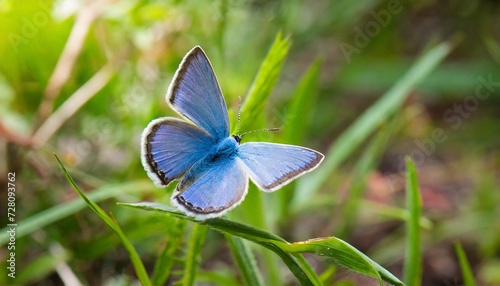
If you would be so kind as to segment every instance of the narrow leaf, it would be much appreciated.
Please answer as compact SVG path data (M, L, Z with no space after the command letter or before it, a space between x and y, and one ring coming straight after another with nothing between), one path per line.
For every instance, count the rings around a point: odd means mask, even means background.
M404 267L404 273L405 283L409 286L416 286L421 285L422 265L421 247L420 238L420 224L419 224L422 206L418 184L418 181L415 166L411 158L407 157L406 160L406 204L409 211L409 217L407 221L406 253L406 257Z
M94 212L116 233L129 254L129 256L133 265L138 278L142 285L152 285L142 262L139 256L134 247L123 232L119 226L113 219L109 216L96 204L87 198L83 192L79 188L65 168L63 164L60 160L57 155L53 154L58 162L60 167L68 181L77 193Z
M351 155L362 142L390 116L399 109L404 101L415 86L431 73L438 64L449 54L452 49L452 44L445 42L435 47L422 55L400 80L376 102L361 115L337 140L329 149L321 166L307 177L299 182L300 190L294 198L292 207L295 208L299 207L300 203L313 196L328 179L333 171L346 159Z
M82 210L87 206L84 200L77 198L73 200L50 208L26 218L23 218L23 223L18 225L17 228L16 237L19 238L34 232ZM145 192L145 191L152 190L150 180L149 182L145 181L133 181L125 183L102 186L97 188L87 195L88 199L94 202L102 201L116 196L119 194L125 194ZM8 242L9 236L8 238L7 228L3 228L0 233L0 245L3 245Z
M179 224L178 222L175 227L177 231L173 233L177 233L180 235L175 235L169 238L166 242L166 244L163 249L156 261L153 273L152 278L153 285L165 285L166 282L171 273L172 268L176 259L172 258L175 257L176 253L179 249L182 243L181 235L180 234L184 232L185 225L185 221L181 220Z
M189 242L185 260L185 265L181 282L182 286L190 286L194 285L195 280L201 258L201 249L205 240L207 231L207 227L199 224L194 224L193 227Z
M284 131L287 144L293 144L297 145L303 143L310 125L310 115L312 114L314 105L318 94L318 81L321 64L321 59L316 59L310 66L304 75L302 76L289 104L289 108L288 108Z
M302 145L308 134L312 120L312 115L314 111L314 107L318 94L318 87L319 75L321 67L321 60L317 57L301 78L293 94L286 113L286 117L283 130L284 134L284 142L287 144ZM275 211L277 211L279 216L276 221L286 221L290 216L290 203L294 198L296 184L293 182L286 186L286 191L281 191L276 194L279 199L274 201L276 205Z
M475 286L476 284L474 280L474 278L472 270L464 250L463 249L459 241L455 241L455 249L459 262L461 269L464 282L463 286Z
M361 204L361 199L366 188L366 179L368 175L375 167L382 155L392 134L399 129L396 123L398 117L394 117L385 127L380 129L373 140L365 150L355 166L354 176L352 180L353 183L349 191L347 192L348 196L344 204L340 217L342 217L342 221L337 235L341 237L346 236L356 218L358 208Z
M286 56L290 47L289 37L283 38L281 33L278 33L266 57L262 63L254 81L242 105L241 112L241 122L243 130L249 130L249 126L254 122L256 118L262 118L261 114L263 110L267 99L273 90L278 78ZM235 133L234 127L231 133Z
M270 232L240 223L220 218L198 221L184 215L173 208L161 204L142 202L143 203L129 204L119 203L122 205L129 207L169 214L173 216L190 220L207 226L213 229L249 240L271 250L281 257L283 261L302 285L321 285L320 279L300 253L314 253L325 257L332 258L334 262L347 268L360 273L374 277L380 281L382 279L394 285L404 285L396 277L366 256L345 242L335 237L331 237L311 240L303 242L298 242L291 244L282 238Z
M118 203L121 205L129 207L169 214L175 217L186 219L192 221L209 226L211 228L221 232L241 237L270 249L278 255L288 267L302 285L321 285L320 279L301 255L294 255L287 253L280 249L274 244L266 242L269 240L271 241L275 240L285 242L285 240L278 236L251 226L219 218L202 221L198 221L190 217L185 216L184 214L171 207L156 203L143 202L134 204Z
M250 250L243 240L238 237L234 237L228 234L225 234L225 237L229 244L229 246L236 262L241 272L244 283L248 286L258 285L264 285L262 278L258 269L254 258Z

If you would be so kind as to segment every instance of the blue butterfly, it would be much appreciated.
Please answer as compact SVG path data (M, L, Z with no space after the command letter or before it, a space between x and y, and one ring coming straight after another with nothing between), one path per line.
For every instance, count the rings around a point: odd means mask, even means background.
M248 191L248 177L264 192L273 192L298 177L314 169L320 164L324 157L321 153L304 147L270 143L259 143L255 142L240 144L242 135L230 135L227 108L211 64L201 47L195 46L183 59L168 89L166 96L167 103L185 119L165 117L152 120L142 134L141 151L141 161L148 175L155 184L160 187L166 186L174 180L180 179L171 198L171 203L187 215L202 220L221 216L242 202Z

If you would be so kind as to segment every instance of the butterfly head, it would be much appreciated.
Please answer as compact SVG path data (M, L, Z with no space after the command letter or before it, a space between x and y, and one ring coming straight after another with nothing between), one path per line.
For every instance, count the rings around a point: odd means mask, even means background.
M241 135L232 135L232 136L234 139L238 144L239 145L241 141L242 137L241 139Z

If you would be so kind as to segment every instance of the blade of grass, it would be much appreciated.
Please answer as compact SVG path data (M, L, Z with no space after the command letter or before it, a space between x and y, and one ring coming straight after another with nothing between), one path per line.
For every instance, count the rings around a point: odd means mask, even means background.
M405 285L388 271L372 260L355 248L342 240L335 237L328 237L326 238L319 238L313 239L303 242L297 242L290 244L282 245L282 248L292 253L313 253L321 256L325 256L333 259L337 264L345 266L351 269L351 270L371 276L379 280L380 285L382 285L382 279L394 285Z
M291 45L289 37L283 38L282 34L278 33L266 57L262 63L254 81L241 107L241 122L243 130L250 130L249 128L256 119L262 117L262 113L267 99L271 93L276 83L285 59ZM232 133L236 132L235 128L238 127L233 125Z
M500 64L500 48L499 44L495 41L494 37L490 35L485 35L483 38L483 42L488 51L491 56L496 62L498 64Z
M421 247L420 238L420 227L419 223L420 219L422 204L419 189L417 175L415 165L409 156L406 159L406 204L409 211L409 218L407 222L406 249L406 257L404 267L404 280L406 285L411 286L416 286L421 285L422 265Z
M409 210L397 207L390 206L386 204L378 203L371 201L362 200L360 203L362 207L370 210L370 211L379 215L394 219L397 219L406 222L410 219L410 214ZM425 217L421 216L419 222L420 227L429 230L433 229L433 222L429 219Z
M16 276L15 281L16 285L36 284L36 281L43 281L44 278L55 272L57 265L63 262L66 262L70 260L70 253L64 253L59 256L55 256L52 254L43 254L34 259L28 264L23 267L22 271L20 271L18 276Z
M394 285L403 285L403 283L390 273L368 257L347 243L335 237L320 238L291 244L282 238L272 233L251 226L220 218L201 221L197 221L179 212L174 208L159 204L143 202L134 204L118 203L124 206L163 213L189 220L205 225L213 229L249 240L271 250L281 257L284 262L289 268L301 284L310 285L321 285L320 279L300 253L312 253L330 258L340 265L357 272L374 277L380 281L382 279Z
M324 286L325 285L334 285L333 283L333 279L337 269L337 266L335 265L331 265L324 271L319 276Z
M337 140L329 149L322 164L322 166L303 179L299 181L299 191L292 202L292 208L297 210L302 202L313 196L328 179L333 171L346 159L350 156L361 143L390 116L399 109L411 90L421 81L430 74L439 63L449 54L453 47L452 43L444 42L431 49L421 56L398 82L358 118Z
M354 175L352 180L353 184L349 191L347 192L348 196L345 202L340 216L342 220L338 233L338 237L345 237L348 233L350 229L350 226L354 224L360 203L362 197L366 186L366 178L371 171L373 170L380 159L391 136L395 131L399 129L398 120L396 115L385 127L380 129L374 140L370 144L362 154L355 167Z
M247 225L224 219L214 219L203 221L197 221L190 217L188 217L171 207L155 203L150 203L145 202L133 204L119 203L121 205L129 207L169 214L176 217L189 220L206 225L223 233L234 235L254 242L274 251L277 255L281 257L283 261L297 278L302 285L321 285L320 280L306 261L300 256L289 254L279 249L274 249L277 247L273 244L266 243L261 239L270 238L284 241L283 239L273 234ZM249 233L254 240L248 238Z
M302 255L293 255L288 253L275 244L259 243L258 241L257 243L265 247L273 252L279 256L289 269L293 273L300 283L302 285L312 285L317 286L322 285L319 278Z
M55 222L78 212L86 207L86 202L76 197L73 201L61 204L38 213L27 218L23 218L23 223L17 226L16 237L19 238L32 233L54 223ZM116 184L99 187L87 195L88 199L97 202L103 201L121 194L138 193L153 190L151 182L145 181L134 181L120 184ZM8 242L9 236L8 238L7 228L3 228L0 233L0 245L3 245Z
M287 144L295 144L295 145L303 143L311 122L310 115L312 114L314 105L318 94L318 88L319 74L321 67L321 60L317 57L302 77L292 97L286 117L284 134Z
M268 215L264 210L262 192L257 189L255 185L249 186L249 191L245 200L243 204L244 208L243 209L245 215L249 220L251 224L264 229L272 229L267 219ZM266 284L275 285L279 285L283 284L282 277L280 270L278 266L279 262L277 257L268 251L263 250L261 254L264 262L266 266L265 268L266 274Z
M168 239L164 248L161 254L157 259L154 269L153 273L152 278L153 285L165 285L166 282L170 274L175 261L174 258L182 243L181 235L184 231L185 226L185 222L181 220L175 226L177 231L175 233L178 235L173 235Z
M206 237L207 231L207 227L199 224L194 224L191 234L187 250L185 260L185 267L183 272L183 276L181 281L181 285L186 286L190 286L194 285L196 276L200 262L201 258L201 250Z
M197 279L200 283L200 285L241 285L241 281L238 280L231 271L227 270L223 272L219 270L220 271L202 271L198 272L197 277Z
M299 145L303 143L309 129L310 124L312 120L311 116L314 110L314 106L318 93L318 87L319 75L321 67L321 60L318 57L309 67L300 80L292 96L291 101L288 105L287 115L284 126L284 136L286 144L290 144ZM277 222L289 221L290 215L290 203L295 193L295 182L291 182L283 191L276 193L279 199L274 201L277 205L276 210L278 211Z
M58 157L54 154L55 157L60 167L68 181L77 193L94 212L116 233L129 254L132 263L137 276L142 285L146 285L147 286L152 285L147 274L143 264L139 256L134 247L123 232L119 226L112 217L108 216L99 206L87 198L83 192L79 188L65 168L63 164Z
M264 285L262 278L258 269L254 258L250 250L243 240L238 237L234 237L228 234L225 234L225 237L229 244L230 249L237 264L241 272L244 283L249 286L254 286Z
M459 262L464 282L463 286L475 286L476 284L474 280L474 278L470 265L464 250L463 249L459 241L455 241L455 249Z

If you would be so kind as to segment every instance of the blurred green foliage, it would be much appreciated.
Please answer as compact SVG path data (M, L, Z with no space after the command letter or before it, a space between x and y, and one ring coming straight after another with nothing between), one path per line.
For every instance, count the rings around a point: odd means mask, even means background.
M134 284L138 279L119 237L79 199L60 171L51 153L58 154L82 190L110 216L133 246L153 284L170 284L175 281L226 285L243 282L294 285L298 282L273 252L178 218L116 206L116 202L148 201L168 204L173 185L158 190L147 178L139 159L140 134L149 121L160 116L177 116L165 103L164 94L181 58L195 45L201 45L211 60L229 108L232 123L236 122L239 96L244 100L242 131L277 126L282 132L248 134L244 140L300 144L324 152L332 162L273 194L265 194L252 187L245 202L229 214L232 220L255 226L290 241L304 241L311 238L338 236L401 278L409 244L406 224L419 229L421 251L412 253L414 261L422 261L421 285L446 285L469 282L472 274L477 285L499 285L500 255L500 161L499 150L500 66L500 4L491 0L457 1L239 1L159 1L137 0L112 1L40 0L28 1L0 0L0 158L0 182L6 187L8 172L16 172L16 281L7 276L8 236L4 227L1 233L0 284L59 285L76 281L85 285ZM323 283L331 285L377 285L377 280L333 267L333 261L312 256L304 256ZM405 156L413 157L422 201L421 217L415 217L415 209L405 207ZM443 46L448 47L419 78L410 72L422 58ZM0 203L2 227L7 224L7 187L2 188ZM263 62L274 58L273 74L265 71ZM387 99L399 86L400 98ZM281 47L271 58L272 43ZM456 256L454 242L459 239L461 246Z

